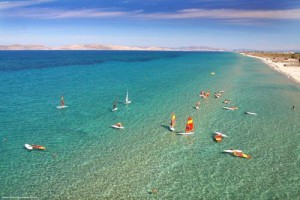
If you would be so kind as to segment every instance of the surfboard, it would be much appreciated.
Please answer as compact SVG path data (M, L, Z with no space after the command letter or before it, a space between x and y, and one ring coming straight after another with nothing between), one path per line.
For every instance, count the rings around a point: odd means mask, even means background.
M215 132L215 134L220 135L224 137L228 137L228 136L219 132Z
M34 148L30 145L28 144L26 144L24 145L26 149L31 150Z
M63 109L69 107L67 106L63 105L65 106L58 106L55 108L59 109Z
M113 112L118 110L118 108L113 108L112 110Z

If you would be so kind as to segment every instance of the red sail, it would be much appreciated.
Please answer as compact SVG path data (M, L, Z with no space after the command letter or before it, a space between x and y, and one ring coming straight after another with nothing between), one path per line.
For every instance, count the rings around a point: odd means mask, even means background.
M187 122L185 132L192 132L194 130L194 126L193 119L190 117L189 117Z

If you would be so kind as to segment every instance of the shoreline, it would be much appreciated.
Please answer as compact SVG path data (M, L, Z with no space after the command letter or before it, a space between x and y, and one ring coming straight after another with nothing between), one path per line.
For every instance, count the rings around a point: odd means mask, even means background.
M268 57L267 58L265 57L255 56L248 53L239 53L242 55L254 58L259 59L268 66L272 69L284 75L291 80L295 82L300 84L300 66L295 66L297 65L291 66L287 66L287 62L274 62L273 63L272 58Z

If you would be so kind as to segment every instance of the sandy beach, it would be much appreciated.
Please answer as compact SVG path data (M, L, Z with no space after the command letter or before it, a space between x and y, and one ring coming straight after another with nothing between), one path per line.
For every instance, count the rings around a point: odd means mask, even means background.
M285 60L283 59L279 61L278 60L274 61L274 59L270 57L262 57L255 55L250 54L252 53L239 53L242 55L250 57L257 58L261 60L270 67L276 71L285 75L292 80L298 83L300 83L300 63L295 59L289 59Z

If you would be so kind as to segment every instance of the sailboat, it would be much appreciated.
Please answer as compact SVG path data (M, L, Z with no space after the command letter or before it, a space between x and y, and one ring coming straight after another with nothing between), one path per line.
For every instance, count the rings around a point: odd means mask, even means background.
M117 99L113 102L113 106L112 110L113 112L119 109L117 107L118 98L115 98Z
M64 101L64 97L62 95L61 99L61 103L59 107L58 105L56 108L61 109L68 107L69 106L66 106Z
M169 128L171 131L175 131L175 128L174 127L176 123L176 117L174 111L171 116L171 120Z
M125 104L130 104L131 102L131 100L129 100L128 93L128 89L127 92L125 100Z
M182 135L190 135L194 134L194 126L193 119L190 117L189 116L187 122L185 132L181 133L177 133L179 134Z

